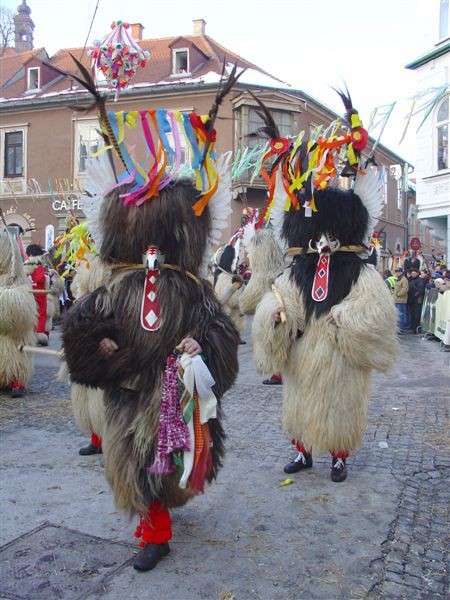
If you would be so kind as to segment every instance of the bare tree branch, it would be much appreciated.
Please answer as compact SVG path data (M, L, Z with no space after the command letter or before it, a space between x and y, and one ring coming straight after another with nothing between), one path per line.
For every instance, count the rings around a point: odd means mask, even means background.
M15 30L14 21L14 13L9 9L0 5L0 56L3 56L6 50L14 40L14 34Z

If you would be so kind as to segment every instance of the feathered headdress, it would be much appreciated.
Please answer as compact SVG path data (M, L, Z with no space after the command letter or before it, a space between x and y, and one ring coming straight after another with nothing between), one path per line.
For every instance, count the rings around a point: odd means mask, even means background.
M114 149L125 169L124 173L118 177L120 183L134 183L130 191L123 198L124 203L138 205L158 195L159 191L169 183L180 176L180 169L186 170L186 164L182 162L184 143L188 145L191 157L189 168L194 175L198 198L193 207L195 214L199 217L217 189L219 184L214 146L216 135L214 125L220 105L244 71L237 72L237 64L225 79L225 62L218 90L212 108L207 115L200 115L195 112L186 113L162 109L124 112L106 112L106 97L100 94L91 75L81 62L71 55L81 75L79 76L67 73L49 64L50 68L65 76L71 77L92 94L95 102L84 108L72 106L73 109L87 111L96 106L101 132L108 150ZM134 146L128 142L129 130L139 130L145 143L147 157L138 159ZM111 165L114 170L112 158Z
M266 125L257 132L269 136L269 143L261 164L259 173L267 183L268 193L265 212L262 218L270 219L275 230L280 231L284 212L288 210L305 210L305 217L316 211L314 196L316 191L325 189L340 177L354 177L354 192L359 195L369 214L369 224L366 239L368 245L373 228L382 212L382 190L377 170L373 163L368 167L361 164L361 153L368 143L368 133L363 127L357 111L353 106L349 92L337 91L344 103L346 132L341 132L341 121L335 120L324 133L320 127L307 140L302 130L294 139L282 138L270 112L258 98L251 94L261 108L260 116Z

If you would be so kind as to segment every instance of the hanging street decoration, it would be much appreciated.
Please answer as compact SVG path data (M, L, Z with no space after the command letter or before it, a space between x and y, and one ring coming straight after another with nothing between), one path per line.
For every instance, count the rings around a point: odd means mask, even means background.
M148 51L143 51L133 38L130 32L130 24L119 20L111 24L112 32L106 36L103 40L94 42L94 47L87 52L92 59L94 67L103 73L109 86L116 90L115 100L117 101L120 91L128 86L136 73L137 69L145 66L150 54Z

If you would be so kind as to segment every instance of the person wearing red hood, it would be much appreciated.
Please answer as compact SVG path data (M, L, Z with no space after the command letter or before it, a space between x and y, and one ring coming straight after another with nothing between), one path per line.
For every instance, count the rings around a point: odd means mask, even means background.
M27 246L26 251L28 258L24 263L24 269L32 285L35 299L38 311L38 315L35 330L38 342L41 346L48 346L49 332L46 327L47 315L47 290L49 286L49 280L45 269L42 263L42 257L46 251L40 245L36 244L31 244Z

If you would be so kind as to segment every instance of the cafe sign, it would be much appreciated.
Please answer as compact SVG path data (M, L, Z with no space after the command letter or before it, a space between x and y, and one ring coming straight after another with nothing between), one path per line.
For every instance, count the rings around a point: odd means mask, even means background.
M81 210L79 198L75 196L74 197L65 199L54 199L52 202L52 206L53 210L57 212L62 211L77 210Z

